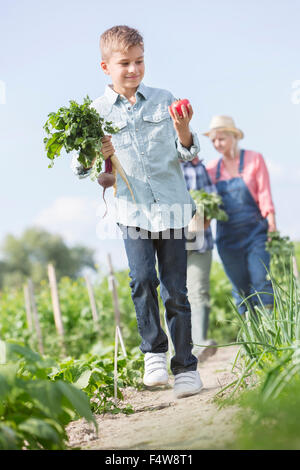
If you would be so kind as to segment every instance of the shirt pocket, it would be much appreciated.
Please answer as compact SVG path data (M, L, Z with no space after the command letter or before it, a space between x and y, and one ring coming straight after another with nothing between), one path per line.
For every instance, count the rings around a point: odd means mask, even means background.
M118 122L114 122L114 124L119 130L117 133L112 135L112 142L114 146L116 149L120 148L124 148L130 146L131 142L131 138L128 126L128 123L125 121L120 121Z
M167 109L165 110L156 110L152 112L143 115L143 122L145 131L147 138L151 141L155 141L162 142L166 139L172 137L172 132L173 126L171 117Z

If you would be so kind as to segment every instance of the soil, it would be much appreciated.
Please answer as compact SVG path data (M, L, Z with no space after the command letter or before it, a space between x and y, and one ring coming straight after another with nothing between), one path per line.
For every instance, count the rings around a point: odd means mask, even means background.
M123 391L126 404L130 403L135 411L132 415L118 414L95 415L98 425L98 436L95 432L94 428L83 419L70 423L67 429L70 447L91 450L102 449L117 450L184 449L228 449L233 441L237 424L236 416L238 409L237 405L231 406L219 407L215 399L216 393L237 377L230 371L238 350L237 346L218 348L216 353L204 362L198 363L198 369L204 386L200 393L196 395L175 400L173 394L173 377L170 377L168 386L138 391L132 388L127 388Z

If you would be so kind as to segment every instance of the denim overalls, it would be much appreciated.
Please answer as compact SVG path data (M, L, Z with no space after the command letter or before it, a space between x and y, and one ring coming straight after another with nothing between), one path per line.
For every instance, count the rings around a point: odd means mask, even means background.
M225 271L233 287L233 296L237 304L239 313L243 314L247 309L246 304L240 305L244 298L255 292L259 292L259 297L253 296L248 300L251 305L260 304L260 300L265 305L273 304L273 291L271 281L266 279L266 268L269 270L270 256L265 247L267 239L268 223L267 219L263 218L257 205L241 176L219 182L222 157L218 162L216 177L216 185L218 193L222 197L224 209L229 217L227 222L217 221L217 227L216 242L219 255L223 263ZM240 151L239 175L242 175L244 164L244 150Z

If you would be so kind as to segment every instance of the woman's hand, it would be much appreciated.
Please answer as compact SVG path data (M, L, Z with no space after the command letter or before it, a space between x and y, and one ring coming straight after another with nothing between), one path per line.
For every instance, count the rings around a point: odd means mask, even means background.
M191 121L193 114L193 110L191 105L189 104L187 108L184 106L181 107L183 115L181 118L176 109L169 106L168 109L173 121L173 124L178 136L180 142L184 147L189 148L193 145L193 139L189 127L189 122Z
M273 232L277 231L275 216L275 214L273 213L269 213L267 217L269 227L268 228L268 232Z

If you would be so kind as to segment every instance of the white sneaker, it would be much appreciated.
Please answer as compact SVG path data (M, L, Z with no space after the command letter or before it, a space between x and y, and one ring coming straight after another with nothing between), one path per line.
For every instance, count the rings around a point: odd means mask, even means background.
M166 353L146 353L144 359L145 370L144 373L143 381L146 386L151 386L166 385L168 382L168 375L166 361Z
M199 393L203 386L200 376L198 371L188 371L175 375L174 388L174 392L175 398L180 398L185 397Z

